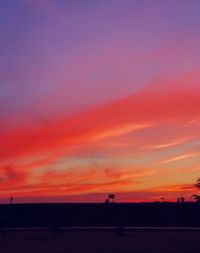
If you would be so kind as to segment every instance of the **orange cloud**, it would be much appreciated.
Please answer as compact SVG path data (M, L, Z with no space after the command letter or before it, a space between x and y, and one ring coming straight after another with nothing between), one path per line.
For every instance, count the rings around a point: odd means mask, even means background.
M61 173L56 167L58 160L63 157L83 153L87 153L88 146L92 152L95 147L99 145L107 151L112 153L115 146L106 145L106 143L111 143L117 140L121 141L124 137L128 146L128 153L132 148L132 146L137 144L143 148L143 152L140 158L145 160L145 155L149 152L184 144L199 138L199 133L198 116L200 112L200 93L198 88L194 89L176 89L156 92L150 89L95 109L72 117L50 120L27 127L23 126L13 129L0 129L0 155L2 167L14 161L18 164L15 171L10 171L2 168L1 181L7 178L8 181L12 182L12 175L16 174L15 179L18 183L12 187L2 184L2 191L7 192L13 188L19 196L27 194L34 196L38 194L43 195L50 193L55 194L64 194L68 193L75 194L95 192L118 191L129 191L138 185L138 178L147 177L154 174L155 170L151 163L148 169L137 171L135 166L129 170L130 165L124 164L124 171L117 166L116 171L112 169L106 169L103 173L99 171L73 168L73 171ZM149 138L150 143L146 144L145 136L159 134L165 136L166 126L170 128L176 127L181 130L173 134L173 138L167 139L165 143L155 143L153 137ZM170 163L191 157L196 156L196 151L187 154L176 156L170 156L168 159L162 160L160 164ZM39 167L46 167L54 164L53 169L56 172L49 172L42 174ZM31 162L25 162L32 157L37 157ZM121 146L124 154L125 147ZM170 138L170 130L167 137Z
M199 155L198 153L188 153L186 154L180 155L166 159L160 162L159 164L166 164L176 162L181 160L195 157Z

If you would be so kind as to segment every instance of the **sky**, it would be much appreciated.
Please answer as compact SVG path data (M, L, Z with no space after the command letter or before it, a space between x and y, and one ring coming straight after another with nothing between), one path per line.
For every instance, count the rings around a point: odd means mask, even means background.
M194 0L37 0L0 0L0 7L0 148L0 203L6 203L12 195L16 203L29 202L104 202L110 192L116 194L116 202L147 201L160 201L163 196L168 201L174 201L183 195L187 200L191 200L191 195L199 191L193 186L200 175L200 0Z

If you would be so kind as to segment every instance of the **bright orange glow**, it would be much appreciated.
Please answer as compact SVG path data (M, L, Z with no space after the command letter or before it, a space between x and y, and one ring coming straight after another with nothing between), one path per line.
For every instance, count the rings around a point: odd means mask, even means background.
M199 175L198 163L199 145L198 140L200 136L198 116L200 115L200 89L178 89L156 92L150 89L144 91L84 113L72 117L50 120L27 127L22 125L16 129L1 129L0 135L1 145L1 169L0 173L1 185L1 195L3 199L11 193L20 199L24 199L28 196L43 199L51 197L53 202L57 196L63 196L65 200L73 198L68 196L73 195L76 201L85 199L77 197L85 195L90 202L93 195L93 201L102 201L108 192L117 192L120 201L143 200L153 201L159 200L159 196L164 195L170 200L175 199L175 196L180 194L189 197L195 191L193 184Z

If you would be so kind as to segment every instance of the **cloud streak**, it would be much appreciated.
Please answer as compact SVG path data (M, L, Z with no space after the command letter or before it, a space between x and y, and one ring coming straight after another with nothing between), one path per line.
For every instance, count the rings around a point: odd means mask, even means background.
M196 152L164 158L158 164L155 169L153 163L147 167L147 160L154 157L155 161L159 161L159 152L164 152L162 155L166 156L165 151L175 148L181 148L185 145L189 145L194 139L199 138L198 127L193 119L196 119L199 113L200 103L199 89L192 90L184 89L175 89L173 90L156 92L147 90L144 91L81 114L66 119L62 118L40 124L28 128L22 126L9 132L2 129L0 134L1 142L1 160L2 166L4 172L1 176L1 181L18 182L14 187L18 196L26 194L37 195L47 195L48 191L57 194L87 194L93 192L122 191L138 190L142 185L142 177L146 183L150 178L153 180L155 174L162 173L158 166L172 163L196 156ZM77 156L76 161L80 160L79 153L88 154L92 151L94 156L103 150L109 153L114 161L110 169L101 170L104 165L99 166L99 170L86 170L87 166L79 169L66 167L66 172L61 172L61 168L58 161L63 157ZM164 144L155 144L153 138L149 145L145 145L145 135L156 131L163 135L165 134L166 124L169 128L180 127L184 135L186 134L190 137L180 136L181 132L174 135L174 140L170 140ZM137 144L138 152L144 151L138 156L133 158L125 156L125 146L129 154L132 147ZM5 167L12 158L20 165L16 166L16 171ZM193 129L192 138L184 125L189 122L189 130ZM7 184L2 187L3 192L7 192L12 189ZM113 145L117 141L126 143L121 150L120 146ZM50 172L42 174L42 168ZM146 167L141 168L140 163L146 164ZM118 159L115 155L117 149L119 153ZM33 161L27 162L32 157L36 157ZM102 147L95 151L96 146ZM81 159L87 160L87 155ZM97 159L97 163L101 164L101 161ZM52 165L53 170L47 168ZM119 170L122 165L125 169ZM111 146L106 144L114 142ZM138 163L139 169L134 164ZM110 164L109 159L105 163ZM39 159L37 156L44 157ZM32 189L30 194L29 187Z

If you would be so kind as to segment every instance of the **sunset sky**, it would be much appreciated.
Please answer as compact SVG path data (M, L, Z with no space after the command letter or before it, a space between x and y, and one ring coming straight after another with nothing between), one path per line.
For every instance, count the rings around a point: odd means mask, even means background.
M116 202L139 201L159 201L163 197L170 201L176 201L177 197L183 196L190 200L191 194L200 193L193 185L200 174L200 0L194 0L16 0L0 0L0 30L1 34L0 47L0 203L8 202L10 196L14 196L15 202L103 202L109 193L116 193Z

